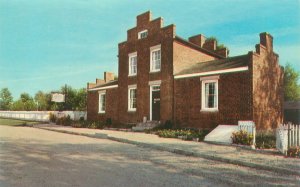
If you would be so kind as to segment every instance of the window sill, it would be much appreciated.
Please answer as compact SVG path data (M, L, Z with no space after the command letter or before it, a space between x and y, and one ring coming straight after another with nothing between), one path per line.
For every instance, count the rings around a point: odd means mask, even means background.
M136 74L132 74L128 75L128 77L133 77L138 75Z
M136 112L136 109L128 109L128 112Z
M217 109L201 109L200 112L219 112L219 110Z
M160 70L153 70L148 73L157 73L162 71Z
M105 114L105 111L99 111L98 114Z

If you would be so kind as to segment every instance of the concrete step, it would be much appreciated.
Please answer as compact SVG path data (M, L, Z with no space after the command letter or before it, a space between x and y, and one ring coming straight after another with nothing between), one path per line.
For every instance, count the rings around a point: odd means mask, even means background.
M216 128L207 135L205 136L204 141L211 142L227 144L231 144L232 143L231 136L233 132L238 130L238 126L236 125L218 125Z
M133 131L143 131L149 129L151 129L157 126L158 124L159 126L159 122L157 121L149 121L145 122L137 123L137 125L133 127L132 128Z

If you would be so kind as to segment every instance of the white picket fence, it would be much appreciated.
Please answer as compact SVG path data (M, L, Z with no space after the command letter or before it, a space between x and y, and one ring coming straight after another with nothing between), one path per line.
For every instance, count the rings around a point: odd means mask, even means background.
M49 122L49 116L51 112L57 116L65 116L69 115L71 119L75 120L79 120L82 116L86 121L86 112L84 111L60 111L62 112L56 111L0 111L0 117L4 118L19 119L25 120L36 121Z
M276 130L276 148L281 152L284 154L287 154L287 151L289 147L298 146L300 146L300 125L290 124L281 124Z
M238 121L238 130L243 130L252 135L253 137L253 146L255 145L256 141L256 130L255 123L252 121Z

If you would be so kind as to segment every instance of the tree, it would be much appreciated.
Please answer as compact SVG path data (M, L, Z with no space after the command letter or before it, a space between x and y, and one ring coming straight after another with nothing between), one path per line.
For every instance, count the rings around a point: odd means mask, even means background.
M13 110L20 111L29 111L36 110L37 108L37 107L32 97L27 93L22 93L20 96L20 97L17 101L13 103L12 108Z
M12 97L11 93L8 88L2 88L0 92L0 110L9 110L13 101L13 97Z
M300 77L300 73L295 70L289 63L287 63L284 70L284 95L285 101L292 101L299 100L300 98L300 86L298 83Z
M51 94L42 92L43 91L38 91L35 95L34 100L36 101L37 105L37 109L40 110L44 111L52 109L51 108Z

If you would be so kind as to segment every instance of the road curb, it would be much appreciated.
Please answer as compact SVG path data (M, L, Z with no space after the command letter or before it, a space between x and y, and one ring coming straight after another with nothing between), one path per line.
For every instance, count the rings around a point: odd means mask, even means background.
M203 153L198 153L190 151L188 151L176 148L172 148L158 145L140 142L126 139L122 138L113 137L106 134L98 133L94 134L81 133L64 130L53 129L42 127L33 127L39 129L52 131L56 132L69 134L74 135L86 136L87 137L101 139L106 139L118 142L131 144L148 148L157 149L155 150L165 151L173 153L180 155L196 157L227 163L237 165L258 169L270 171L274 171L278 173L285 174L296 175L300 175L300 171L291 170L283 168L276 167L247 162L239 160L230 159L222 157L215 155L211 155Z

